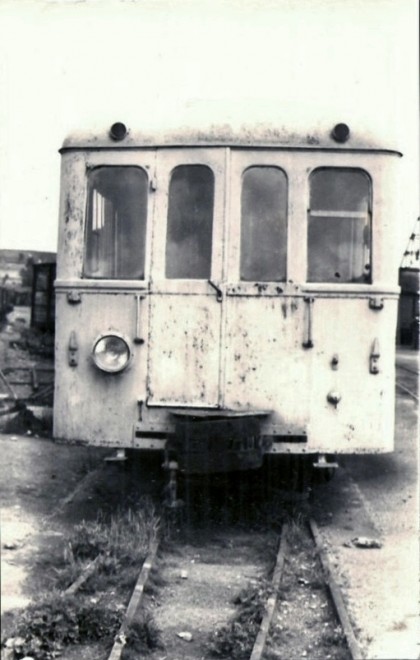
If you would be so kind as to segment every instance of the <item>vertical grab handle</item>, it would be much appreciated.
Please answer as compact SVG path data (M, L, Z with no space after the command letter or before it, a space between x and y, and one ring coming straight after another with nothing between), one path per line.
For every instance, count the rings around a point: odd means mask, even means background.
M307 304L307 331L306 340L302 343L303 348L308 349L313 348L314 344L313 343L312 331L313 311L314 297L305 297L304 300Z
M135 297L136 316L135 325L135 330L134 343L139 344L144 344L144 339L140 337L141 331L140 325L141 317L141 301L146 297L140 294L136 294Z
M380 355L380 351L379 342L377 338L375 338L372 345L371 349L369 363L370 361L369 369L370 373L375 375L379 373L380 371L379 361L381 356Z

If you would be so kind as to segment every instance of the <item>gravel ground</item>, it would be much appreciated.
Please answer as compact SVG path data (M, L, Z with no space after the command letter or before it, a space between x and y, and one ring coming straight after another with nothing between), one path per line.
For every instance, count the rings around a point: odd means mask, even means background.
M14 608L26 606L34 592L33 580L28 580L33 568L35 558L52 544L59 543L66 525L52 518L63 500L76 486L88 471L99 465L104 454L103 450L93 450L89 448L58 445L49 440L15 435L0 435L0 442L2 458L0 471L1 522L2 542L1 565L1 611L2 615ZM80 508L80 515L84 515Z

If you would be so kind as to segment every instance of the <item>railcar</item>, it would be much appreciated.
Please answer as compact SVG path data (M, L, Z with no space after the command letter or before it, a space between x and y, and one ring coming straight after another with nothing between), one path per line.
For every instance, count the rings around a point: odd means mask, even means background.
M121 456L125 450L163 451L185 471L194 473L257 468L267 454L309 455L316 466L330 466L330 455L385 452L393 450L395 337L398 299L399 232L398 175L400 153L363 137L356 128L343 123L303 135L262 128L148 135L129 130L118 122L102 133L70 135L62 147L60 221L56 289L56 362L54 437L115 448Z
M14 305L13 304L13 289L4 285L0 285L0 322L4 321L9 313L13 310Z
M33 264L33 276L31 296L31 327L47 332L54 333L55 315L54 284L56 277L56 264L53 262L42 262L44 263Z

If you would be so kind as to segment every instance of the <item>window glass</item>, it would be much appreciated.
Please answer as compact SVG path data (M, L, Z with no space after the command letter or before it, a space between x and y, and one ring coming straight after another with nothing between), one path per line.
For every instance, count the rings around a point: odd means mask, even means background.
M86 250L85 255L85 276L97 278L124 279L144 279L145 247L147 212L148 176L143 169L136 167L107 166L93 169L89 174L88 193Z
M181 165L174 169L171 178L169 190L167 237L166 244L166 277L174 279L209 279L211 275L211 267L214 191L214 176L212 171L209 167L202 165Z
M363 171L357 169L323 168L312 173L310 180L310 205L308 221L308 282L332 282L336 283L371 282L371 215L370 211L371 183L369 176Z
M244 172L242 183L241 206L241 243L240 276L241 280L250 281L281 281L286 279L287 241L287 180L284 171L276 167L254 166Z

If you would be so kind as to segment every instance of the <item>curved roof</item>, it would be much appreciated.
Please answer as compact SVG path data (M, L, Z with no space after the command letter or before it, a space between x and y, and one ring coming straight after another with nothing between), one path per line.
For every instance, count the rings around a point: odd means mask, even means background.
M193 147L206 146L229 146L317 150L315 149L377 151L394 153L398 155L403 155L396 150L378 142L364 134L360 134L350 126L350 134L348 140L341 143L335 140L332 135L334 124L328 129L309 130L305 133L287 130L287 128L264 124L246 125L234 130L229 124L223 125L212 125L206 130L183 128L171 130L165 132L133 130L127 126L127 135L121 140L112 139L110 135L110 126L98 131L75 132L66 138L60 151L79 149L124 149L148 147L152 148L189 146Z

